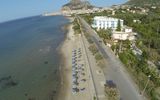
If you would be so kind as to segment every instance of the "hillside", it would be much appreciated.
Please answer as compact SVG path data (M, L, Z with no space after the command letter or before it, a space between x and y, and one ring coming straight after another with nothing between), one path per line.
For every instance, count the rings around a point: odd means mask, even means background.
M160 0L130 0L125 4L134 5L140 6L147 5L160 5Z
M74 0L73 0L68 3L64 5L63 5L62 9L69 8L71 10L85 9L88 9L93 7L88 1Z

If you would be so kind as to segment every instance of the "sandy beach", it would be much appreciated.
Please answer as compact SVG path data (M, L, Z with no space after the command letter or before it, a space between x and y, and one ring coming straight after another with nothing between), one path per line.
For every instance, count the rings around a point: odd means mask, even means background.
M73 48L72 45L73 45L71 40L74 39L74 32L72 28L73 25L71 24L69 24L67 28L68 30L68 32L66 38L60 48L60 52L62 56L62 62L63 62L60 67L61 80L60 89L60 90L58 94L57 100L70 100L71 96L70 94L72 93L70 93L71 89L71 73L72 75L71 68L71 62L72 56L71 52L72 54L71 49ZM72 21L72 19L69 20Z
M82 42L82 38L81 34L77 34L77 35L74 34L74 30L72 29L73 25L71 23L68 27L68 33L65 40L61 46L61 49L60 49L62 57L63 57L63 62L60 68L61 78L60 91L57 99L55 100L92 100L94 96L93 94L95 94L94 92L93 83L88 67L89 66L87 61L86 54L83 43ZM81 56L80 58L75 58L77 59L76 62L77 66L83 65L83 71L79 71L78 78L78 85L76 86L79 90L79 92L77 93L73 92L72 87L73 89L73 66L72 68L73 60L73 49L74 51L77 50L78 52L79 48L81 50L81 54L77 53L76 57ZM73 21L73 19L69 19L72 21ZM84 75L81 74L83 73ZM86 81L83 81L84 80Z

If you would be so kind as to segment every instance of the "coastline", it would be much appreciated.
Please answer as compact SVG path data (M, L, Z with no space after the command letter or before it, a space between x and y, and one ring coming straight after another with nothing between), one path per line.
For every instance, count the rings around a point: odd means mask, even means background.
M67 31L64 26L66 26L66 29L69 22L67 19L62 16L49 17L45 17L35 16L36 17L31 17L22 19L18 19L14 21L8 22L1 24L1 38L5 36L7 37L1 40L2 45L2 49L0 53L1 55L0 60L1 58L0 70L1 68L1 78L12 77L7 81L5 81L1 82L0 87L5 87L0 90L0 100L4 99L7 100L11 100L11 98L15 98L18 100L22 100L26 99L35 98L40 100L44 99L47 100L57 100L56 98L60 85L56 85L60 83L59 66L61 62L60 60L62 60L58 53L58 48L63 42L66 37ZM12 86L11 86L5 83L12 82L12 81L16 83L16 85ZM12 42L12 44L8 45L8 42ZM21 31L22 32L17 32L17 31ZM19 25L21 26L17 26L17 24ZM30 24L29 26L27 25ZM26 29L27 26L27 31ZM9 95L11 96L6 96Z
M59 69L60 79L60 83L58 87L59 87L58 90L59 88L56 98L56 100L70 100L69 97L70 99L70 94L71 84L70 86L71 82L70 84L71 80L71 76L70 78L72 72L71 71L71 53L72 43L71 38L73 38L72 36L74 33L72 27L73 26L71 22L72 22L73 18L69 17L66 18L70 20L70 22L67 26L66 29L68 30L66 36L64 40L60 46L59 48L59 52L61 56L61 63Z

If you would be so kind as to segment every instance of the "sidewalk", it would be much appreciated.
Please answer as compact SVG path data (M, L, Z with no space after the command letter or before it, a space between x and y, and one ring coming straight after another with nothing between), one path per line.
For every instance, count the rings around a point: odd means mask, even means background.
M103 70L98 66L97 65L95 58L91 52L89 51L88 46L89 48L89 43L88 42L84 36L85 35L82 36L84 43L85 44L83 44L86 49L86 56L88 56L88 62L90 66L90 69L92 73L93 80L95 85L95 89L97 94L97 98L98 96L97 100L107 100L107 98L105 96L104 87L105 81L105 77L103 73Z

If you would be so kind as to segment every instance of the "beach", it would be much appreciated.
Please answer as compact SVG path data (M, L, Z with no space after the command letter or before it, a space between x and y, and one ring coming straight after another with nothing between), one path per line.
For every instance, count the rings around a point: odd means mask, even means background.
M66 38L61 46L60 50L62 57L62 63L60 67L61 81L60 87L60 91L59 91L57 100L70 100L71 96L70 94L72 93L70 93L71 89L71 73L72 75L71 68L71 58L72 60L71 56L72 58L71 49L74 47L72 46L73 44L71 40L74 39L74 32L72 28L74 26L71 24L69 25L68 26L68 32ZM69 20L72 21L72 19Z
M72 22L68 27L68 32L65 40L61 46L60 51L61 51L62 59L62 63L60 67L60 73L61 79L60 90L58 94L58 98L55 99L58 100L92 100L95 95L95 90L93 85L93 81L91 77L88 60L86 55L86 51L82 39L83 41L81 34L74 34L74 30L71 28L73 27ZM77 79L78 85L75 85L74 80L74 64L76 64L78 69L78 65L80 69L83 69L83 72L82 70L78 70L77 75ZM80 91L76 92L74 90L75 87ZM72 52L77 51L76 55L74 56L75 53ZM73 20L74 19L70 19L71 23ZM75 62L73 60L74 58Z

